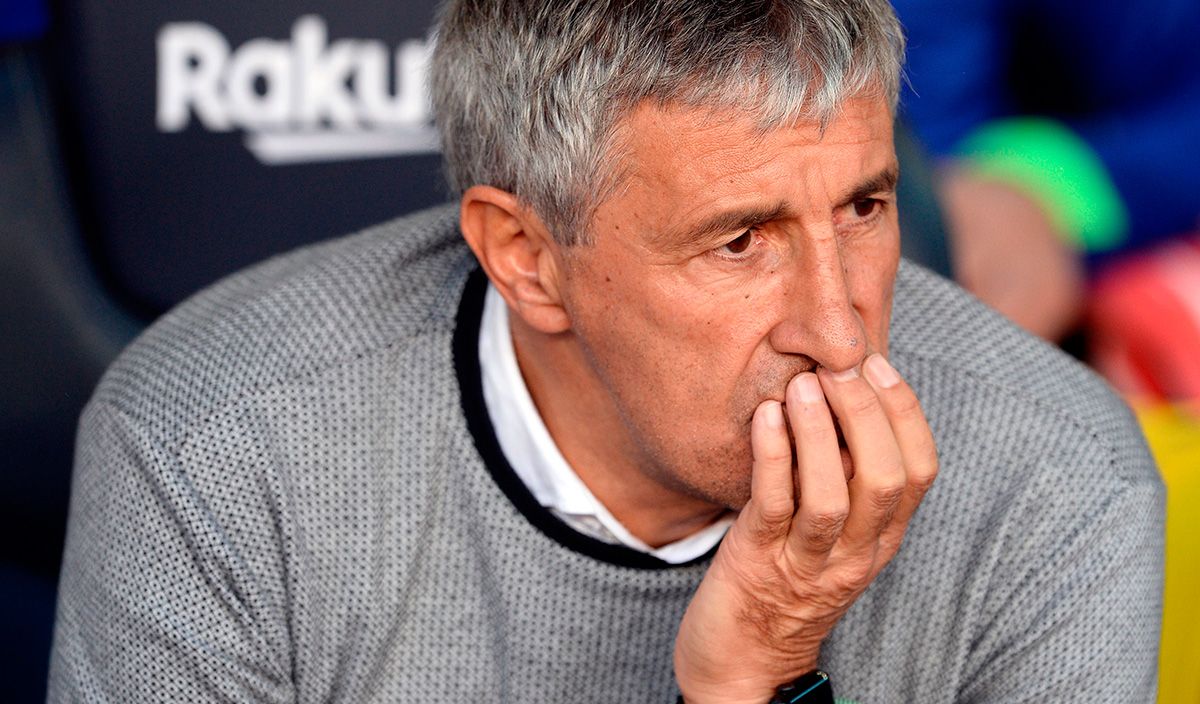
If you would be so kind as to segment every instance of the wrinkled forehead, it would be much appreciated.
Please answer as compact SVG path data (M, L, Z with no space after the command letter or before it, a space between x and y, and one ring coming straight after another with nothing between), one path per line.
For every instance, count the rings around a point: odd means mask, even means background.
M847 100L827 124L815 119L764 129L753 112L722 107L690 106L647 101L637 106L619 123L613 143L613 161L616 177L610 200L622 200L634 195L657 197L664 210L677 201L696 203L730 197L748 198L756 193L779 196L784 181L826 182L830 187L889 169L895 161L892 139L892 112L886 100L871 96Z

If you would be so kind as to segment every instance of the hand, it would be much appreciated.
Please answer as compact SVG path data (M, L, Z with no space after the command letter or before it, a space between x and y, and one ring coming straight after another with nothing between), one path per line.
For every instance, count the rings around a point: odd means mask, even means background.
M1025 329L1050 341L1057 341L1067 334L1077 321L1082 308L1084 281L1081 259L1064 241L1043 209L1029 196L1007 183L976 177L961 169L947 171L941 181L940 194L946 216L955 277L963 287Z
M790 380L786 393L786 415L795 439L795 469L782 406L774 400L760 403L752 419L751 440L754 455L751 496L726 536L681 623L675 646L675 671L681 691L688 704L715 702L767 703L777 687L816 667L821 641L899 549L907 524L937 473L936 451L930 430L914 394L880 355L872 355L863 366L867 381L855 371L803 373ZM831 409L840 422L854 469L853 478L846 480Z

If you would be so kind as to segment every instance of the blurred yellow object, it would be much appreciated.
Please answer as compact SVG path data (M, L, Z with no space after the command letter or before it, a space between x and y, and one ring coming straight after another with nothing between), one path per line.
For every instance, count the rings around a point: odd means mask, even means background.
M1167 487L1166 557L1163 624L1159 668L1159 686L1158 703L1163 704L1200 704L1200 413L1165 404L1140 406L1134 403L1138 417Z

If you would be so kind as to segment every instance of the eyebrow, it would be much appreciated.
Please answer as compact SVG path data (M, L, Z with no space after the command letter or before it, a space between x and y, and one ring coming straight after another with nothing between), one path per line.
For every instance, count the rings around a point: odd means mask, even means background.
M697 244L706 242L713 238L725 233L746 229L758 224L785 217L790 211L784 202L762 206L752 206L718 212L698 223L671 230L660 238L661 242L673 249L684 249Z
M839 206L850 204L877 194L894 192L898 183L899 175L898 165L893 164L867 179L852 189L849 195L838 203Z
M722 234L746 229L766 222L791 216L793 212L786 203L781 201L771 204L738 208L718 212L697 223L678 228L673 228L655 240L672 249L685 249L708 241ZM894 191L898 181L898 166L892 164L853 187L846 196L837 203L838 208L875 195Z

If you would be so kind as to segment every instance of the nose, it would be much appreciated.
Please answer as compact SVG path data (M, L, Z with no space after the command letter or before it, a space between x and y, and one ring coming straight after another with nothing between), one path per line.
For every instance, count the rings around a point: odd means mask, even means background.
M804 355L833 372L853 368L861 363L867 352L867 342L864 324L854 304L843 263L842 251L831 225L826 232L808 233L801 246L794 248L787 264L778 274L784 277L781 283L782 295L779 318L768 336L773 349L782 354Z

